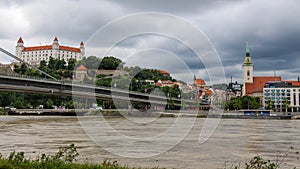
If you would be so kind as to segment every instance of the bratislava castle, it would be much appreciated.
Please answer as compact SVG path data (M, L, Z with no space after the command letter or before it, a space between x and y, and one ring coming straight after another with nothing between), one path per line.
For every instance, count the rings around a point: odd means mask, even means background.
M17 43L16 50L16 56L23 60L32 64L37 65L41 62L40 61L44 60L48 62L50 57L54 58L55 59L63 59L67 62L68 60L72 58L77 60L81 60L84 57L85 53L85 49L83 41L82 43L81 41L80 46L79 48L60 45L56 36L54 39L52 45L36 46L25 47L24 44L23 39L20 37Z

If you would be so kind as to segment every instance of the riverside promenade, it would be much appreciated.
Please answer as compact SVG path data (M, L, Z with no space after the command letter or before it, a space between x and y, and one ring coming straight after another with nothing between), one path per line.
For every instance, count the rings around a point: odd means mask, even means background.
M146 117L155 115L159 115L161 117L189 117L208 118L206 117L215 118L222 118L245 119L300 119L300 112L272 112L269 114L258 113L256 114L248 114L244 112L240 111L227 111L219 112L200 110L199 111L193 110L163 110L165 111L153 110L144 111L125 109L105 109L101 110L89 109L12 109L8 111L8 115L33 115L64 116L74 116L93 115L97 115L101 112L103 116L129 116Z

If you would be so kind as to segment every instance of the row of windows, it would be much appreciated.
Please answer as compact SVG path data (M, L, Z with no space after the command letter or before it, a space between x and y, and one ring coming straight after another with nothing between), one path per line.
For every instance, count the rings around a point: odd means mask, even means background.
M275 93L277 94L273 93L269 94L271 93L265 93L265 96L276 96L274 95L278 96L282 95L280 96L290 96L290 94L289 93L285 94L287 93Z
M24 55L24 53L28 55L29 54L47 53L50 52L48 53L52 53L52 50L40 50L38 51L22 52ZM65 53L65 51L68 55L70 53L71 54L75 54L78 52L72 52L68 51L60 50L60 53Z
M285 99L289 100L289 98L283 97L266 97L264 98L266 103L268 101L270 100L275 101L275 100L282 101L287 100Z
M282 92L289 92L292 90L288 89L283 89L279 90L281 89L275 89L277 90L273 89L269 90L271 89L265 89L265 92L270 93L268 92L272 92L272 93L276 91L277 93ZM294 88L294 90L295 90L295 89ZM299 90L300 92L300 89Z
M263 90L268 93L271 92L275 92L276 90L277 93L282 92L289 92L292 90L290 89L278 89L274 90L276 89L270 89L272 90L268 89ZM292 91L294 92L299 91L300 93L300 89L293 89Z
M31 59L22 59L24 61L25 60L29 62L29 61L37 61L38 62L42 61L42 60L49 61L49 58L39 58L39 59L36 58L36 59L31 58ZM67 61L69 60L69 58L66 58L66 59L64 58ZM81 59L81 57L79 59ZM71 58L70 59L71 59Z
M22 58L29 57L41 57L46 56L47 58L48 54L41 54L43 55L40 54L38 55L32 55L34 56L30 55L32 56L26 55L28 56L25 55L21 55L24 57ZM60 56L64 57L64 56L68 57L72 57L70 58L75 57L77 56L75 55L65 55L63 54ZM51 57L52 55L53 54L48 55ZM59 56L61 55L57 55Z
M26 52L21 52L27 54L31 54L44 53L48 53L48 50L41 50L37 51L32 51L28 52L30 51ZM50 53L53 51L49 50L49 54Z

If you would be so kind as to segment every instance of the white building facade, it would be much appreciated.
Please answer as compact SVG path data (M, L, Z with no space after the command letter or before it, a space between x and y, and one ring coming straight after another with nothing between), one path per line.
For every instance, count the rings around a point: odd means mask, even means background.
M267 106L271 100L274 105L275 109L275 110L284 111L286 111L281 108L288 104L289 110L290 108L292 112L299 112L300 110L300 86L294 86L290 83L286 82L270 82L265 84L265 86L263 90L264 100L263 98L264 107L268 107Z
M55 59L64 59L67 63L70 58L78 60L84 59L83 58L85 54L85 49L83 41L82 43L81 41L80 46L79 48L60 45L59 45L57 37L54 38L52 45L37 46L25 47L24 44L23 39L20 37L17 43L16 50L16 56L24 61L34 65L38 65L42 60L48 62L50 58L51 57Z

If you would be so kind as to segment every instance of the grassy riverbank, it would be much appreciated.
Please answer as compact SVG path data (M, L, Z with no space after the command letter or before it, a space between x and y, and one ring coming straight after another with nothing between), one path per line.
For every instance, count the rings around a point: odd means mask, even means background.
M7 157L3 157L0 153L0 169L133 169L137 168L140 169L144 169L141 167L136 167L122 166L117 163L117 161L113 161L105 160L100 164L93 164L83 163L85 164L76 163L77 158L79 154L73 143L69 147L65 147L59 148L59 151L53 155L49 155L43 154L39 156L34 160L28 159L25 158L25 154L22 152L13 152ZM225 169L239 169L243 168L248 169L278 169L282 167L288 154L287 152L277 157L276 161L266 160L260 156L256 156L249 160L251 161L245 163L245 165L241 165L241 163L233 162L225 162L222 168ZM159 169L159 167L153 167L150 169ZM295 151L296 154L299 154L299 151ZM295 150L292 146L290 150Z
M24 152L13 152L7 157L3 157L0 153L0 169L133 169L136 167L122 166L121 166L115 161L104 160L101 164L86 164L88 163L82 164L76 163L77 158L79 155L76 148L73 143L69 147L65 147L59 148L59 151L53 155L49 155L43 154L35 159L34 160L28 159L25 158L25 156ZM153 169L158 169L158 167L153 167Z

